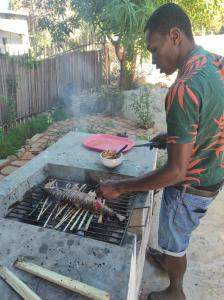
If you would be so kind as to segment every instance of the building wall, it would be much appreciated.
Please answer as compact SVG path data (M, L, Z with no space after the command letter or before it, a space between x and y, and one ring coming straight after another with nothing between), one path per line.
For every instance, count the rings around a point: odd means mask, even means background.
M27 53L30 46L29 39L27 18L23 16L20 18L17 16L10 15L5 18L5 15L0 13L0 49L1 53L3 53L7 52L12 55L13 54L20 54Z
M1 53L6 53L6 52L12 55L27 53L30 46L29 41L29 37L21 34L12 33L3 31L0 30L0 49Z

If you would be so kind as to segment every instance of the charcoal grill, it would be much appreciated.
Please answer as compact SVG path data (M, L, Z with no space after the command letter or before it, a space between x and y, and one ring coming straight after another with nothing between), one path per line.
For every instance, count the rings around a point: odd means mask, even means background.
M118 245L122 245L129 223L133 207L136 194L132 193L123 195L118 199L111 201L106 200L105 204L118 213L126 217L126 218L123 222L119 222L116 217L107 217L103 216L102 223L99 223L99 219L100 215L96 213L94 215L90 212L85 212L80 217L78 214L72 223L68 224L71 218L68 218L63 224L56 228L55 227L61 219L59 217L55 219L52 216L47 223L47 221L55 205L55 200L50 196L48 200L48 207L39 220L37 220L44 202L48 195L44 192L43 187L46 182L53 180L53 178L49 178L40 184L35 186L24 194L23 200L15 203L9 208L6 217L20 222L31 224L36 226L45 227L66 232L72 234L74 234ZM62 179L56 179L56 183L59 188L63 188L71 186L77 182L70 181ZM87 184L85 188L86 193L95 189L95 185ZM73 229L71 229L75 221L76 223ZM45 226L46 221L47 225Z

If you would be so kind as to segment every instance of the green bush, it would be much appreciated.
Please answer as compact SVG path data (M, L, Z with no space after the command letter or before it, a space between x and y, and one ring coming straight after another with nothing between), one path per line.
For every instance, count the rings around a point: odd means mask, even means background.
M33 135L34 134L42 132L48 128L51 123L49 120L48 116L44 115L46 116L40 116L27 121L25 124L25 131L27 131L29 135L29 137Z
M52 118L54 122L61 121L68 119L69 116L67 112L62 108L57 108L59 109L54 110L52 114L51 115Z
M152 102L152 96L150 92L147 88L144 88L143 90L142 88L138 94L134 93L132 93L131 97L132 103L131 101L130 107L135 113L136 115L139 119L142 124L143 127L147 129L153 126L154 124L152 116L152 108L151 110Z
M48 128L50 124L49 120L47 116L40 116L26 121L26 123L20 124L10 129L9 129L7 133L5 132L1 129L0 132L0 158L3 159L7 157L9 155L14 155L19 148L24 145L26 139L30 138L37 133L41 133L42 132Z
M110 86L103 86L101 89L100 98L99 96L97 108L101 108L102 111L107 110L112 116L119 115L123 107L124 100L124 96L123 94L118 88Z

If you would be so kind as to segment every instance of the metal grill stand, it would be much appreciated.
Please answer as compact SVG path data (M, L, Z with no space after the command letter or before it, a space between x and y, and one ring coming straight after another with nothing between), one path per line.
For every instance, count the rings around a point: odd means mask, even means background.
M129 223L135 197L135 194L128 194L124 195L118 199L111 201L105 201L105 204L114 211L126 217L126 218L123 222L119 222L115 217L102 216L83 209L76 210L68 204L60 204L51 196L49 196L44 192L43 187L47 182L53 179L49 178L41 184L34 187L30 190L26 192L21 202L17 202L10 207L6 217L18 221L42 227L45 227L95 239L114 244L121 245L124 239ZM56 185L60 188L68 188L78 183L60 179L56 179ZM85 186L85 193L93 191L95 187L87 184Z

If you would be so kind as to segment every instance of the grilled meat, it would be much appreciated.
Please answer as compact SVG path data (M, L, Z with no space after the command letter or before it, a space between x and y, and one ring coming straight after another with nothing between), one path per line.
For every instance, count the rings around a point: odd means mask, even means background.
M122 216L122 215L115 212L107 206L102 203L99 198L95 199L95 197L84 192L82 192L75 188L69 189L63 188L59 188L55 186L54 187L54 182L48 182L44 187L44 189L48 194L53 196L57 201L62 202L68 203L72 206L78 208L76 209L81 208L85 209L105 215L111 216L115 216L119 221L124 221L126 216Z

